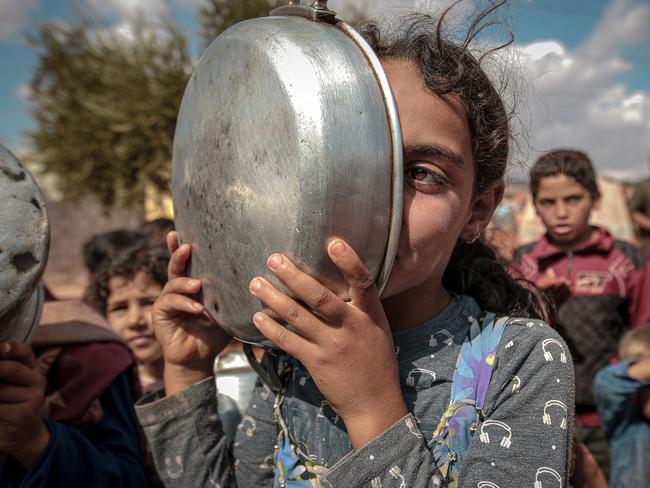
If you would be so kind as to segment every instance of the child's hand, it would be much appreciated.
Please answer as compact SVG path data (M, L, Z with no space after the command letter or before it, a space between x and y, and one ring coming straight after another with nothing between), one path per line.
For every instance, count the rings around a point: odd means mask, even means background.
M571 282L567 277L561 276L557 276L552 268L548 268L547 272L538 279L536 285L547 293L553 300L556 306L558 307L564 303L571 295Z
M153 306L152 315L155 333L162 349L165 364L164 375L166 393L170 395L212 375L214 359L232 338L207 315L203 305L189 297L201 291L201 281L186 277L185 269L190 256L190 246L186 244L178 247L176 232L169 232L167 239L168 248L172 254L168 266L168 281Z
M390 327L383 310L374 280L355 252L344 241L336 240L329 245L328 250L330 257L340 270L348 283L351 301L347 303L317 281L301 271L285 256L276 253L268 259L268 267L296 298L308 306L303 306L277 289L265 279L258 277L251 282L250 292L299 332L295 334L264 313L256 313L253 319L260 332L272 342L297 359L309 370L317 386L336 412L344 421L354 447L359 448L386 430L398 420L408 413L402 396Z
M43 421L42 416L46 384L46 379L39 370L31 346L21 342L7 341L0 343L0 453L11 456L26 469L30 469L46 448L50 438L49 432Z

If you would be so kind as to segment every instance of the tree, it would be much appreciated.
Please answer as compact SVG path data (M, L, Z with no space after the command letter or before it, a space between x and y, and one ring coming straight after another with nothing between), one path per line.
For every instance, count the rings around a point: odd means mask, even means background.
M288 4L288 0L205 0L199 7L198 14L200 26L200 31L204 47L208 46L222 31L241 20L258 17L265 16L273 9ZM340 9L341 18L355 27L362 22L363 16L361 9L349 0ZM303 4L312 3L303 1Z
M200 34L203 40L204 47L207 47L221 32L239 21L268 15L270 11L279 6L288 4L287 0L241 0L237 1L227 0L206 0L199 6L198 15L200 26Z
M91 27L87 18L73 26L60 23L44 24L29 41L39 52L39 61L31 82L32 115L35 121L35 129L29 133L40 165L46 173L56 173L63 195L68 199L77 199L86 195L94 195L107 206L142 208L145 187L150 186L163 191L169 191L173 132L180 103L190 70L190 61L185 37L169 22L157 30L141 19L134 24L131 32L125 34Z

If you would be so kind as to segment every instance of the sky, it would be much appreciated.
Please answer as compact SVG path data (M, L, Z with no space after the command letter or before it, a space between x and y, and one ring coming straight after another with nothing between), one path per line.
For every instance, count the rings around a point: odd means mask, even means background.
M515 42L495 65L508 65L496 71L507 74L516 95L516 133L524 134L517 139L516 161L531 162L542 152L558 147L578 148L588 153L599 171L619 179L633 179L650 176L650 0L510 0L508 11L508 22L515 36ZM0 0L0 142L18 154L30 147L25 132L32 128L28 85L37 61L36 55L24 39L39 23L56 21L73 22L80 4L89 5L103 17L108 28L125 29L135 12L140 10L153 20L169 14L192 40L193 55L197 54L199 44L196 10L202 0ZM414 8L436 8L442 3L431 0L355 0L356 4L374 16L389 19ZM344 9L351 0L330 0L329 5L333 10ZM512 100L512 94L506 93L506 100Z

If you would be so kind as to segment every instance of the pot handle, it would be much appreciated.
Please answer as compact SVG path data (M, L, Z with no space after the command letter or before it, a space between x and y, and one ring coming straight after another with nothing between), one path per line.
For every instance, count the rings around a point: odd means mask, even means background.
M289 0L289 4L275 9L270 12L269 16L297 16L304 17L317 22L336 23L339 19L336 18L336 12L329 10L327 6L327 0L313 0L311 6L301 5L301 0Z

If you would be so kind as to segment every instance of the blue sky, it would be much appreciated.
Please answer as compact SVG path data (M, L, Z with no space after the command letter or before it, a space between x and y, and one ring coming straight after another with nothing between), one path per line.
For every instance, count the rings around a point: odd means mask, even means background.
M647 160L650 154L650 0L512 0L510 8L509 21L515 33L516 48L512 50L521 66L521 78L530 90L526 95L524 124L530 136L530 150L522 157L529 160L541 151L559 146L572 146L587 150L599 169L619 177L648 175ZM104 15L108 26L125 23L136 8L141 7L151 16L169 13L195 41L193 45L196 52L196 8L201 0L0 0L0 142L18 153L30 142L24 134L31 126L26 87L36 63L36 56L25 40L25 34L42 22L60 20L73 22L78 3L90 4ZM382 0L357 0L360 6L373 5L377 15L390 17L410 7L421 5L437 5L436 1ZM339 10L346 0L330 0L331 7Z

